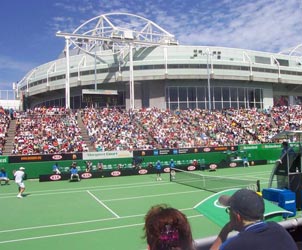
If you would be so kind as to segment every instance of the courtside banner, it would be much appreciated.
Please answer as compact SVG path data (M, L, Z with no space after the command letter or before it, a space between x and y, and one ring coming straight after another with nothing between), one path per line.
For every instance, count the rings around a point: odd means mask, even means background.
M0 156L0 163L5 164L9 162L8 160L8 156Z
M125 158L132 158L133 156L133 152L129 151L106 151L104 152L83 152L83 160L87 160L104 159L108 159Z
M82 158L82 153L68 153L64 154L53 154L33 155L8 156L9 163L18 163L31 162L48 161L75 160L81 160Z
M165 149L145 150L137 150L133 152L134 156L155 156L174 155L192 154L199 153L213 153L222 152L226 151L235 152L238 150L238 146L219 146L215 147L211 147L193 148L189 148L169 149Z
M226 207L218 202L218 198L222 195L231 195L239 189L229 189L214 194L205 199L193 207L200 213L219 226L222 227L229 221L229 215L226 211ZM283 215L286 214L290 215L293 213L280 207L269 201L264 199L265 205L265 212L264 216L266 220L283 221Z

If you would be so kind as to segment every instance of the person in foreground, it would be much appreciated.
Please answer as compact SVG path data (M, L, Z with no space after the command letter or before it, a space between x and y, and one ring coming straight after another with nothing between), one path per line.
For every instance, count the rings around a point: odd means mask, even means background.
M148 250L193 250L195 249L190 225L185 215L178 210L167 206L168 205L157 205L152 207L148 212L145 217L145 222L144 229L145 233L144 237L147 241L148 246Z
M269 222L264 222L264 213L265 207L263 198L254 191L246 189L240 189L231 196L230 197L225 195L219 197L219 203L223 205L227 206L226 210L229 214L230 220L222 229L210 249L211 250L287 250L298 250L297 246L290 234L280 225L276 222L271 221ZM227 239L228 234L234 230L240 232L236 235Z

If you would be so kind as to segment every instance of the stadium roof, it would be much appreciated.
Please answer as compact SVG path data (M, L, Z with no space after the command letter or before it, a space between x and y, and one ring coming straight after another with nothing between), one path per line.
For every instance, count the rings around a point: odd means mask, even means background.
M122 52L128 44L124 41L132 42L136 47L145 46L153 46L165 44L170 45L177 45L178 43L175 39L174 35L171 34L155 23L143 17L134 14L124 13L108 13L93 18L85 22L75 29L72 34L62 33L64 32L59 31L56 36L67 36L70 38L71 44L70 48L71 54L79 54L84 53L100 55L103 51L111 50L115 53ZM64 57L64 50L60 57L60 58Z

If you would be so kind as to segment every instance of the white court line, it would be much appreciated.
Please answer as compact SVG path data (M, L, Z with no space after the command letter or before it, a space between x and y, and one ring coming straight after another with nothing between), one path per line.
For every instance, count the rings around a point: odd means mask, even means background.
M141 188L142 187L153 187L156 185L170 185L175 183L165 182L158 183L150 182L150 183L150 184L131 185L130 187L129 185L123 186L124 185L109 187L110 188L95 187L89 188L91 187L86 187L80 188L77 190L72 189L72 190L59 191L55 191L49 190L52 192L46 191L36 191L29 194L32 196L37 196L52 195L67 194L74 193L78 193L86 191L88 189L92 190L93 191L104 191L120 189L125 189L130 188L132 189L137 187ZM0 199L10 198L14 197L15 199L15 193L10 193L6 194L3 194L6 196L1 196L0 194ZM13 194L9 196L8 195L8 194Z
M68 233L55 234L42 236L33 237L17 239L12 240L0 241L0 244L16 242L24 241L41 239L45 238L49 238L65 236L72 235L88 233L96 232L101 231L117 229L132 227L138 226L142 226L143 224L144 223L140 223L138 224L134 224L122 226L105 228L100 228L91 230L79 231L72 232Z
M106 190L112 190L129 188L154 186L157 185L166 185L175 184L168 181L161 181L163 182L157 183L152 182L136 183L137 185L130 184L114 185L110 185L105 188L101 186L83 187L68 189L48 190L38 191L32 192L31 195L38 196L49 195L53 195L74 193L78 193L84 191L88 189L95 191L101 190L105 191ZM0 199L11 198L15 198L15 193L1 193L0 195ZM230 176L235 177L246 176L246 174L244 173L228 175L225 176L226 177ZM262 173L260 174L270 173L270 171L265 171L261 172L257 172L253 173L253 175ZM268 183L268 181L263 181L260 183L264 184ZM258 179L260 178L256 178L254 179Z
M86 190L89 195L91 196L99 203L109 211L117 218L120 218L120 216L118 215L112 210L107 206L100 200L88 190Z
M117 218L115 217L113 218L109 218L92 220L82 221L66 223L56 224L49 225L37 226L31 227L19 228L4 230L0 231L0 233L5 233L21 231L32 230L47 228L57 227L61 227L74 225L83 224L94 223L99 222L112 220L116 220ZM119 217L119 219L123 219L139 217L143 217L146 215L144 214L138 214L136 215L132 215ZM192 208L184 208L183 209L179 209L180 211L195 210Z
M109 230L111 230L125 228L140 226L144 225L144 223L139 223L135 224L121 226L111 227L106 228L102 228L94 229L90 230L78 231L67 233L56 234L41 236L25 238L16 239L12 240L0 241L0 245L1 244L24 241L41 239L48 238L59 237L72 235L89 233L94 232ZM189 216L186 218L202 217L204 216L200 214L200 215ZM123 218L125 218L124 216Z
M136 199L143 199L151 197L157 197L166 196L175 195L191 193L201 192L205 192L205 190L198 189L196 190L189 191L177 192L171 193L159 194L143 196L135 196L123 198L118 198L114 199L102 200L108 202L113 201L117 201Z

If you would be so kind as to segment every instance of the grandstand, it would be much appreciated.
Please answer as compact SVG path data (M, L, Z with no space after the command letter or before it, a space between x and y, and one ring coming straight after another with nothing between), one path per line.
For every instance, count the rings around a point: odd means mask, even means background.
M76 28L72 34L58 32L56 36L65 38L67 45L58 59L39 66L29 72L14 87L14 93L24 111L29 111L17 118L20 123L25 124L33 118L37 126L45 122L37 118L45 111L38 107L49 108L48 112L59 107L71 108L75 113L77 109L83 109L75 122L77 129L81 135L81 146L70 146L69 152L83 151L82 143L86 150L94 151L129 150L141 150L161 148L182 148L263 143L271 142L274 135L285 129L301 129L300 119L301 113L300 102L302 94L300 83L302 68L298 52L299 46L279 54L230 48L203 46L189 46L179 45L175 37L153 22L137 15L121 13L111 13L92 18ZM5 130L7 144L2 150L6 154L20 154L47 153L48 150L33 148L16 150L20 146L17 140L28 142L23 133L33 141L39 141L40 147L47 147L48 141L38 137L35 131L28 126L19 132L13 119ZM57 151L50 150L50 154L67 152L61 149ZM64 135L51 135L60 141ZM50 129L44 126L42 131ZM27 146L32 143L20 143Z
M21 79L16 86L17 96L23 100L23 108L32 108L38 106L63 106L74 109L89 107L119 107L127 109L154 108L174 110L181 109L211 109L220 110L228 108L251 108L266 109L277 104L300 104L302 93L301 83L302 67L301 57L292 52L299 47L294 48L286 54L282 53L272 53L214 46L191 46L179 45L175 37L153 22L137 15L121 13L112 13L98 16L87 21L70 33L58 32L56 36L66 39L66 46L59 58L34 68Z

